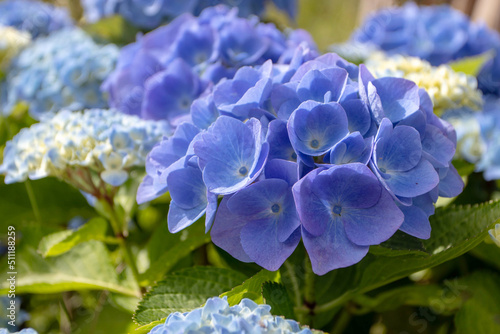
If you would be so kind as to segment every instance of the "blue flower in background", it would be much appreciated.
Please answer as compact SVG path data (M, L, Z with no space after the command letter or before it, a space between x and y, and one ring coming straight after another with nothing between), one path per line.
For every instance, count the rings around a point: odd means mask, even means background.
M294 320L290 320L270 314L271 307L268 305L259 305L249 299L243 298L239 304L230 307L227 301L227 297L221 298L215 297L209 298L204 306L182 314L178 312L172 313L167 317L164 324L158 325L149 332L151 334L172 334L195 333L278 333L288 334L292 333L311 334L311 330L307 327L302 327Z
M262 15L265 10L265 5L271 2L270 0L161 0L145 0L141 1L133 0L82 0L82 5L86 19L90 22L96 22L102 18L114 15L121 15L129 22L138 27L148 29L153 29L174 18L185 13L190 13L198 16L204 9L218 5L224 5L238 8L239 16L243 17L247 17L251 15ZM276 7L286 13L291 18L295 18L297 14L297 0L272 0Z
M304 56L304 48L298 47L289 65L268 61L262 65L241 67L232 79L223 80L203 93L192 105L190 116L178 127L193 129L191 136L182 136L182 141L166 139L153 150L148 158L148 175L141 186L147 196L140 191L137 198L142 201L154 198L173 184L169 221L170 231L178 231L194 222L206 212L205 226L215 244L240 261L253 262L269 270L277 270L292 253L302 237L315 273L322 275L334 269L348 266L362 260L371 245L377 245L391 237L398 229L415 237L428 239L432 230L429 221L439 196L454 197L462 191L463 182L451 163L456 147L456 135L452 126L435 115L430 97L413 82L399 78L374 78L364 65L358 67L331 53L311 60ZM178 144L179 153L172 155Z
M489 29L483 24L472 23L467 16L449 6L417 6L414 2L410 2L401 7L387 8L375 13L367 18L351 37L352 41L374 45L379 49L390 54L401 54L418 57L427 60L434 66L449 62L455 59L477 55L489 50L500 44L500 39L497 33Z
M271 84L271 70L282 73L282 79L291 77L292 72L305 61L310 59L316 50L308 33L296 31L284 34L273 25L260 23L256 17L248 19L237 17L237 10L224 6L206 8L198 18L188 14L181 15L167 25L159 28L141 37L134 43L122 48L116 69L108 77L102 87L109 97L109 105L125 113L139 115L145 118L160 119L168 119L175 127L189 116L189 109L194 99L205 95L205 90L225 78L230 79L234 77L234 81L218 88L232 91L235 95L226 95L216 94L212 100L218 105L227 103L229 108L234 104L253 103L255 109L263 109L259 102L255 99L257 91L270 92ZM279 69L268 64L259 69L241 69L241 74L235 74L242 65L262 65L269 59L274 63L280 63ZM244 119L250 114L246 112L240 116ZM300 44L301 51L295 56L296 50ZM256 87L243 96L254 84ZM261 82L257 79L266 79Z
M30 0L8 0L0 2L0 25L11 26L19 30L29 32L33 38L46 35L66 27L70 27L74 25L73 21L65 8L55 6L40 1Z
M74 110L103 107L107 105L104 95L100 92L100 85L113 69L118 55L118 48L111 44L102 46L97 44L80 29L70 29L56 32L47 37L40 38L23 50L11 65L4 83L5 97L1 102L4 113L9 114L18 102L24 102L28 104L30 113L34 118L39 119L44 115L52 114L63 108Z

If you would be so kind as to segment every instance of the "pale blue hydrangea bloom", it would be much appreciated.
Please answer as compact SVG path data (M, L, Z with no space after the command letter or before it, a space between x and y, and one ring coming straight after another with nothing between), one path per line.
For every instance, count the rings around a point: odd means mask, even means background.
M279 333L283 334L294 333L309 334L313 332L307 327L302 327L295 321L272 315L270 312L271 307L268 305L259 305L252 301L245 298L237 305L230 307L227 301L227 297L221 298L215 297L207 300L207 303L201 308L196 309L190 312L182 313L176 312L169 315L164 324L158 325L150 331L150 334L168 334L201 333L225 333L229 334L244 333L260 334L267 333Z
M494 229L489 230L489 234L492 239L497 246L500 247L500 224L496 224Z
M106 100L100 89L100 85L114 68L119 51L115 45L98 45L84 31L77 29L68 29L59 31L47 37L38 39L20 53L10 66L5 82L5 90L1 105L4 114L9 114L16 104L23 101L29 105L30 115L39 120L42 114L53 113L61 109L79 110L87 108L103 108L107 106Z
M35 330L30 328L24 329L18 332L9 332L9 330L5 328L0 328L0 334L38 334Z
M46 118L29 128L24 128L5 146L3 163L0 167L0 173L6 174L5 183L21 182L27 179L37 179L49 176L56 176L75 185L76 176L80 183L82 177L81 170L87 171L91 170L99 174L103 181L113 186L118 186L127 181L131 168L144 166L146 156L157 141L164 135L170 134L165 122L144 121L135 116L125 115L112 110L93 109L82 112L72 112L65 110L58 113L52 118ZM84 181L78 188L92 194L94 190L83 187L89 183Z
M9 0L0 2L0 25L16 27L16 29L28 32L34 38L46 35L63 28L73 26L73 21L70 16L68 10L62 7L57 7L40 1L26 0Z

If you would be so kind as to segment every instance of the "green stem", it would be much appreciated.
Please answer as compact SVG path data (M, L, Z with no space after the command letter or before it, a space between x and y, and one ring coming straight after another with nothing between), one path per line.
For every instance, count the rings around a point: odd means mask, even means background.
M344 308L341 313L337 320L336 319L335 324L330 332L332 334L339 334L343 333L345 329L348 325L352 317L352 315L349 311L347 307L344 307Z
M349 295L346 293L341 296L325 304L316 306L313 311L317 314L327 312L332 310L342 305L348 301Z
M315 275L312 269L312 265L308 256L306 256L304 264L305 268L304 287L304 305L308 310L307 314L304 319L305 323L313 327L312 321L315 314L315 308L316 304L315 295Z
M26 180L24 183L25 183L26 190L37 222L41 225L42 221L40 213L34 192L30 180Z
M125 238L123 234L123 223L121 223L116 212L114 203L111 198L108 202L109 206L110 222L121 249L122 249L125 261L130 268L136 282L139 287L140 285L140 275L132 252L129 246L126 242Z

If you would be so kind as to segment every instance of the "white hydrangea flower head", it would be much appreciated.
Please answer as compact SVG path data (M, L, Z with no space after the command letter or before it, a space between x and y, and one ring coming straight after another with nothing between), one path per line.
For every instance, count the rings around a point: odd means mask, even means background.
M6 145L3 162L0 166L0 173L5 174L5 183L21 182L27 179L37 179L49 176L54 176L62 179L89 193L94 194L92 174L100 176L101 180L112 186L119 186L127 180L130 172L134 167L144 166L147 153L164 135L168 135L170 131L166 122L151 121L143 120L137 117L120 113L114 110L98 109L91 109L81 112L61 111L51 118L46 118L28 128L24 128Z
M16 30L15 28L6 26L0 26L0 71L5 71L8 67L12 59L25 47L31 42L31 36L29 33Z
M388 56L380 52L374 52L366 62L366 66L377 77L400 77L413 81L421 88L425 89L430 96L434 104L434 108L435 112L440 113L448 109L455 109L465 107L475 110L480 110L482 106L482 95L480 91L477 87L477 78L463 73L453 71L448 65L433 66L428 62L416 57L409 57L400 55Z

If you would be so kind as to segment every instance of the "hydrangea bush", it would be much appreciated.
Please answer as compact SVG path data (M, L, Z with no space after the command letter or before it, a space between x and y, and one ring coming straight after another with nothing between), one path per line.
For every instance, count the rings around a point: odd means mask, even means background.
M11 64L2 89L1 106L4 114L10 114L18 103L23 102L27 104L32 117L39 119L46 114L53 114L61 109L78 110L86 108L102 108L107 106L106 100L99 87L113 69L118 55L118 49L114 44L102 45L97 44L83 31L78 29L60 30L47 37L39 38L23 51L19 55Z
M499 98L495 50L499 50L500 37L493 31L446 6L417 7L414 3L372 14L346 43L334 47L339 53L321 53L308 32L297 28L310 26L318 42L348 36L347 23L353 23L356 3L302 0L296 23L274 10L259 18L270 1L151 0L69 1L0 0L0 251L0 334L68 333L220 333L500 333L500 223ZM298 1L274 0L272 5L295 17ZM66 7L76 20L64 25L56 13L66 13Z
M0 25L5 26L11 26L19 30L28 32L34 38L47 35L55 31L65 28L73 26L73 21L65 8L57 7L40 1L32 0L6 0L0 2Z
M85 12L86 19L90 22L94 22L106 17L117 14L122 16L127 20L136 26L147 29L154 29L169 20L185 13L190 13L198 16L203 9L220 4L237 7L239 11L239 16L245 17L252 15L262 15L267 4L271 2L270 0L182 0L139 1L129 0L82 0L82 5ZM297 8L297 0L272 0L273 4L293 18L296 16Z
M182 15L166 26L157 29L142 37L136 42L127 46L121 51L116 70L110 74L102 88L109 96L110 105L125 113L138 115L146 119L166 119L173 125L179 124L189 113L191 103L222 78L232 78L238 68L245 65L261 64L267 59L283 63L290 62L296 46L303 42L309 56L315 54L313 42L308 34L301 30L291 31L286 35L282 33L272 24L259 23L256 17L248 19L237 17L238 10L223 6L205 9L198 18L188 14Z

